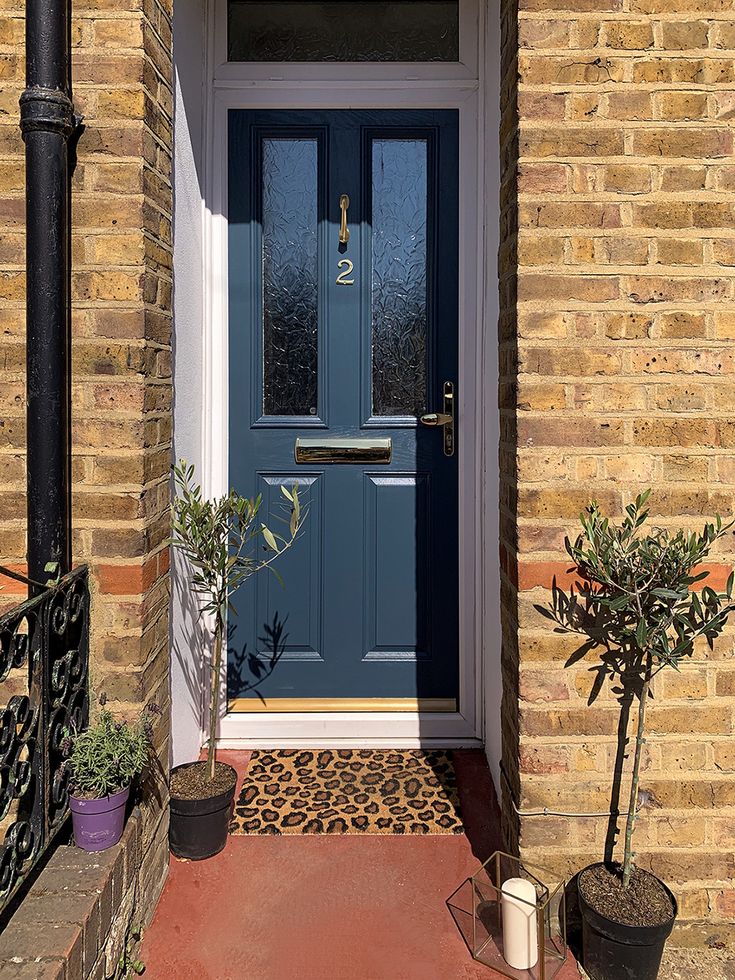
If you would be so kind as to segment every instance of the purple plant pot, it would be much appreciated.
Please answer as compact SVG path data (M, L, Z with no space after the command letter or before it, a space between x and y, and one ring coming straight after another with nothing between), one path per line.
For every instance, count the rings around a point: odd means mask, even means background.
M101 851L114 845L120 840L124 826L126 806L130 790L129 786L112 795L97 799L83 799L70 795L70 807L72 815L74 838L77 846L89 852Z

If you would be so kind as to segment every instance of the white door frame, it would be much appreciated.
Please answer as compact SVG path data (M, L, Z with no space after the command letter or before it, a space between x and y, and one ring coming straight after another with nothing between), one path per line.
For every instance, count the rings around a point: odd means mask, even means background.
M497 537L488 537L497 522L497 482L495 465L487 466L487 420L495 411L495 385L488 385L487 364L494 373L497 322L488 315L488 260L485 237L486 168L484 75L486 18L483 0L460 0L460 63L454 65L362 64L226 64L226 0L213 0L209 14L205 104L205 202L204 217L205 285L203 489L211 497L228 491L227 109L392 108L456 108L459 112L460 169L459 192L459 362L458 389L459 527L459 712L227 713L221 716L218 745L229 748L268 747L474 746L483 743L483 659L489 643L496 647L497 612L487 608L488 571L496 576ZM492 133L491 152L497 144Z

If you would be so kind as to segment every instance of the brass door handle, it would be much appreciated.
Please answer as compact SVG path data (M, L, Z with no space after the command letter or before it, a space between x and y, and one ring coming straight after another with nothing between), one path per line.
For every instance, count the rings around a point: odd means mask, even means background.
M423 414L418 420L425 426L442 428L443 433L443 446L444 454L450 457L454 455L455 447L455 399L454 384L447 380L443 385L443 411Z
M339 234L339 244L347 244L349 240L350 234L347 224L347 215L350 202L349 196L343 193L340 197L339 205L341 212L341 218Z

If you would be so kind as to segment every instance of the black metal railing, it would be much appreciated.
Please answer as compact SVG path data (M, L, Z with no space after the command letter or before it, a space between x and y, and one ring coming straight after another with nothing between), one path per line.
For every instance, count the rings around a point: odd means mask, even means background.
M0 912L6 907L64 825L68 810L68 793L61 746L64 728L85 726L88 715L89 592L87 567L80 567L51 587L0 616L0 849Z

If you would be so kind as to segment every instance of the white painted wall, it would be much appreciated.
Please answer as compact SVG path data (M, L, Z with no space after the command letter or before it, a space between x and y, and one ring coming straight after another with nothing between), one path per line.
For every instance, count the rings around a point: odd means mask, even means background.
M203 161L204 79L206 42L205 5L201 0L176 0L174 7L175 114L174 147L174 450L176 458L186 458L200 470L202 463L204 396L204 334ZM172 653L171 676L172 718L172 765L197 759L201 743L200 677L202 658L201 627L182 573L180 556L174 553L172 565Z

